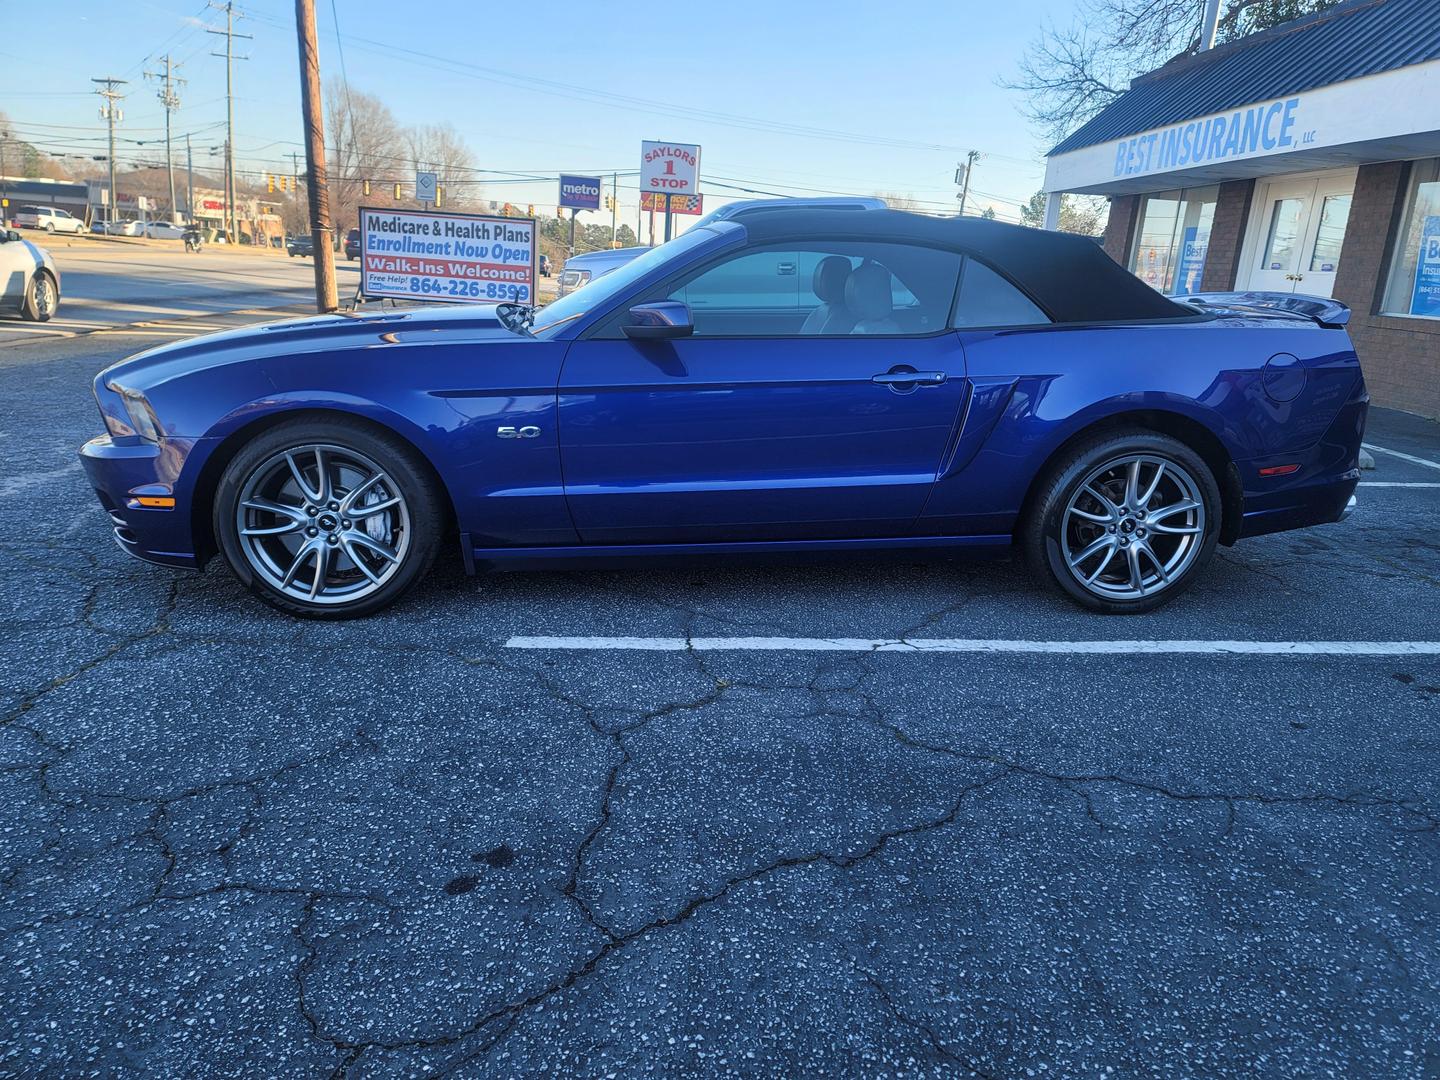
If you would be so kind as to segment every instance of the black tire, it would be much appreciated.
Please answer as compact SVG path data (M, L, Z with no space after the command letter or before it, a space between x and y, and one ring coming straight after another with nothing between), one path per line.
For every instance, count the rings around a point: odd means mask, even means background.
M1208 464L1189 446L1171 437L1142 428L1105 431L1068 449L1043 472L1016 537L1033 572L1082 606L1105 614L1137 614L1155 609L1175 598L1192 584L1213 553L1221 526L1222 502L1218 484ZM1099 560L1120 553L1104 547L1074 571L1066 554L1092 536L1103 542L1107 530L1117 536L1146 536L1144 514L1137 519L1119 506L1117 527L1090 524L1089 516L1067 518L1067 510L1096 471L1134 455L1168 464L1164 484L1186 485L1195 495L1184 501L1198 503L1204 511L1185 516L1186 527L1200 530L1191 537L1181 538L1154 528L1158 522L1151 520L1149 543L1176 545L1175 572L1144 596L1105 595L1104 590L1135 591L1103 578L1089 587L1081 578L1100 565ZM1062 536L1062 528L1094 530ZM1151 571L1160 575L1159 562L1150 557ZM1131 556L1127 538L1126 556L1140 562L1139 549ZM1100 511L1099 499L1086 505ZM1145 593L1143 569L1140 593Z
M58 289L53 279L47 271L41 270L35 273L31 280L21 307L21 315L25 320L37 322L48 322L58 309L59 301Z
M340 620L367 616L388 607L412 588L432 567L448 520L447 499L423 459L408 444L362 420L335 418L298 418L269 429L245 445L228 464L217 486L212 509L212 525L218 548L235 576L266 604L297 617L324 620ZM240 497L255 475L286 450L320 444L368 459L384 471L386 482L401 497L406 517L405 542L392 545L402 553L395 567L375 590L352 601L314 602L292 590L284 591L253 565L241 536L238 515ZM344 560L337 550L335 574L343 573L339 566ZM299 530L295 530L295 542L303 542ZM354 586L371 587L354 578ZM313 569L308 580L313 582L316 575Z
M53 223L47 223L45 226L45 231L49 234L53 235L55 231L55 227Z

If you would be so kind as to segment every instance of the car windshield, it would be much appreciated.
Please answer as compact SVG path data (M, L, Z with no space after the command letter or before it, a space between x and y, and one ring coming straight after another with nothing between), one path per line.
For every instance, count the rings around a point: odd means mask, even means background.
M679 237L649 250L610 273L593 279L582 287L536 312L532 331L535 336L547 336L591 311L604 307L658 267L688 254L715 237L715 228L692 228Z

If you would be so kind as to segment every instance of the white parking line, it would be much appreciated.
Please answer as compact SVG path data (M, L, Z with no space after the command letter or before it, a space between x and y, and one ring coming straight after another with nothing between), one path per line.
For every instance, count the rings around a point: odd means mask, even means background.
M1392 488L1408 488L1435 489L1440 488L1440 482L1360 482L1359 487Z
M1142 640L1088 640L1064 641L985 639L902 639L751 637L716 638L517 636L506 640L505 648L539 650L630 651L809 651L940 653L1036 653L1080 655L1135 654L1357 656L1440 655L1440 641L1324 641Z
M1440 462L1435 461L1386 448L1374 444L1364 443L1364 447L1372 451L1384 454L1434 469L1440 470Z

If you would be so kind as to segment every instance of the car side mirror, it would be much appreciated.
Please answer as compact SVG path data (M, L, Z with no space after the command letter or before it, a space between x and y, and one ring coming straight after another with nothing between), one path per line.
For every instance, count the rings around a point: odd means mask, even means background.
M14 230L5 230L3 239L7 242L17 242L22 239L19 233Z
M630 321L623 325L623 331L628 338L639 340L658 340L688 337L694 333L693 317L688 304L678 301L663 300L635 306L629 309Z

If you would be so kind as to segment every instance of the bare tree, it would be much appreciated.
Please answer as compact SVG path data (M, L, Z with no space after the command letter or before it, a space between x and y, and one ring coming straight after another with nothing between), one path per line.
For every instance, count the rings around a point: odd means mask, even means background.
M1175 58L1198 51L1205 0L1081 0L1075 20L1069 26L1045 25L1022 59L1017 78L1002 84L1026 94L1028 115L1043 134L1056 143L1087 121L1127 89L1130 80ZM1334 5L1340 0L1223 0L1216 41L1225 42Z
M474 183L474 159L462 136L449 123L411 128L406 131L406 141L410 159L416 167L436 171L439 185L445 189L446 205L461 208L479 201L481 191Z
M406 177L405 148L401 127L387 106L377 97L349 89L333 80L327 88L326 129L334 154L330 175L332 217L336 230L341 233L358 223L358 206L364 201L376 206L392 203L391 189L394 182ZM371 182L371 194L367 197L362 193L366 181Z

